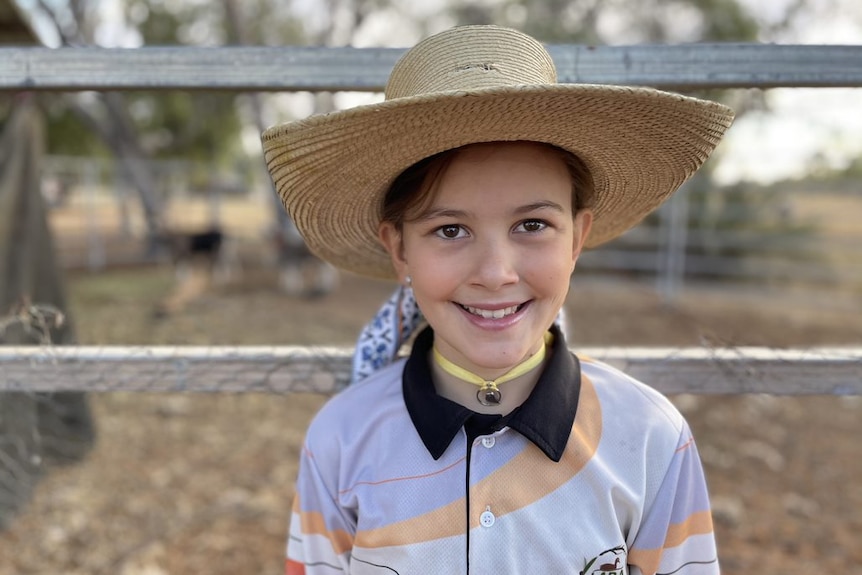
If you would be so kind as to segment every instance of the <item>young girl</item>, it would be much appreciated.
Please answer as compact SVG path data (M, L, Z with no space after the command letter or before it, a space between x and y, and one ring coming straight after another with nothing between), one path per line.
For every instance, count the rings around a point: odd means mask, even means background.
M715 574L718 566L708 498L700 461L687 422L661 394L612 368L568 351L560 315L579 253L625 232L653 210L704 162L732 121L732 111L718 104L648 89L557 84L553 62L540 43L510 28L458 27L427 39L406 53L391 72L384 102L270 128L263 136L267 164L280 195L312 251L340 268L372 277L397 279L401 286L359 337L354 365L358 383L330 400L311 424L302 453L287 550L287 574L444 573ZM427 325L415 336L408 358L397 358L398 350L421 321Z

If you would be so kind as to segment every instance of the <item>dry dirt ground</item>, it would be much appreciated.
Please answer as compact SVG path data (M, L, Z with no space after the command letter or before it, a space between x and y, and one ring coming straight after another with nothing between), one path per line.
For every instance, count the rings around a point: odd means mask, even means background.
M280 574L298 447L306 425L325 398L316 395L102 393L91 397L99 433L97 444L84 462L51 471L38 486L34 499L9 531L0 534L0 575L49 574L83 575ZM694 429L710 482L723 571L727 575L758 573L862 575L862 399L854 397L673 396ZM239 283L214 290L173 316L156 321L150 313L171 285L167 270L144 269L70 278L69 289L80 342L87 344L351 344L355 333L389 291L389 285L345 277L336 293L313 301L289 297L276 291L274 276L249 274ZM569 302L572 345L768 345L773 347L862 344L862 309L796 299L721 293L717 289L684 293L673 306L664 305L649 287L576 279Z

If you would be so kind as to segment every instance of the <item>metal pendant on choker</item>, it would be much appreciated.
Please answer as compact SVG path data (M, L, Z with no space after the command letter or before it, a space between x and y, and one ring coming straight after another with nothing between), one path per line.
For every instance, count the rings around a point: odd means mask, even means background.
M479 386L476 396L479 403L485 406L495 406L500 404L502 400L502 394L498 386L506 382L517 378L529 372L539 365L544 360L548 347L552 344L553 337L551 333L547 332L544 339L544 345L532 356L494 380L487 380L455 364L442 356L435 346L433 350L433 356L436 363L447 373L459 379Z

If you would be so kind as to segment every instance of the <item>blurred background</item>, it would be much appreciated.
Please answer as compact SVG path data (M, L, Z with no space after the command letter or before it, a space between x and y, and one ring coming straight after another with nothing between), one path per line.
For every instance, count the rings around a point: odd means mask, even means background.
M275 123L382 99L373 93L238 93L206 91L0 93L0 343L116 345L349 345L393 286L338 273L309 254L275 198L260 154L259 133ZM785 88L693 92L735 107L737 122L706 167L669 202L630 233L581 257L568 303L573 346L734 346L805 347L862 344L862 101L859 89ZM0 574L47 573L85 574L280 573L297 451L307 422L326 397L312 394L224 394L107 393L89 394L0 393ZM437 0L419 3L402 0L174 0L0 0L0 44L19 46L164 46L284 45L405 47L453 24L491 23L515 26L549 44L629 45L710 42L765 42L795 44L862 44L862 5L854 0ZM713 495L723 571L735 575L754 571L862 573L862 552L855 542L862 525L862 459L856 438L862 430L862 404L857 396L680 396L672 397L695 429Z

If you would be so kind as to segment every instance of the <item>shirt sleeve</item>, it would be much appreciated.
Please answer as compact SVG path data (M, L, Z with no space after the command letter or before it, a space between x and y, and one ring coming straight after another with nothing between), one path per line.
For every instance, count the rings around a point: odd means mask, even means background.
M694 440L688 425L684 424L672 459L650 508L646 510L643 521L631 546L628 559L631 575L719 575L719 567L710 506L704 473Z
M333 486L327 484L313 453L306 444L301 455L295 495L291 516L286 553L285 575L335 575L348 572L349 561L355 533L355 521L338 503Z

